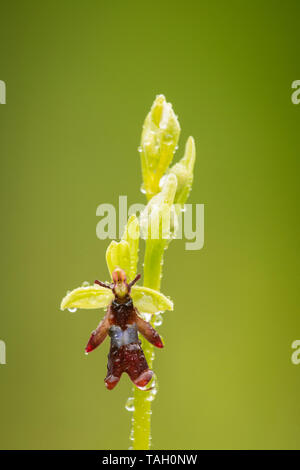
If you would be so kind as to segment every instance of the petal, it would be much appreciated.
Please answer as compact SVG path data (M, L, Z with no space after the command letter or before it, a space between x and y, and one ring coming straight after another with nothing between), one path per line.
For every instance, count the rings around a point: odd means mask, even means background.
M92 351L97 347L104 341L108 334L108 331L111 325L109 318L109 313L107 313L100 323L95 331L93 331L91 335L87 345L85 349L86 353L88 353Z
M76 308L89 309L104 308L113 300L114 296L112 292L108 289L100 286L94 285L95 286L80 287L72 291L65 297L63 299L61 303L61 310L68 308Z
M163 343L159 335L155 329L151 326L151 324L144 320L139 316L137 314L137 319L136 321L138 330L150 343L159 348L163 348Z
M155 290L145 287L133 286L131 290L131 294L133 301L135 307L142 313L147 313L154 314L158 312L162 312L166 310L173 310L173 302L168 298L161 293Z

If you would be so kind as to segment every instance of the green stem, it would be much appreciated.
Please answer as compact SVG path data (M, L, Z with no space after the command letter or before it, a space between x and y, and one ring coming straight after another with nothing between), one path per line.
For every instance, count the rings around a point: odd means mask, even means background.
M134 409L132 421L132 428L133 450L149 450L151 443L151 402L148 398L148 392L140 390L134 386L133 394L134 400ZM144 261L144 286L160 291L160 287L163 261L164 249L164 245L161 240L147 240ZM141 336L142 347L150 369L152 369L154 358L154 347Z
M144 261L144 286L160 291L161 279L162 275L163 257L165 249L165 243L161 240L152 240L150 239L146 241L146 247Z

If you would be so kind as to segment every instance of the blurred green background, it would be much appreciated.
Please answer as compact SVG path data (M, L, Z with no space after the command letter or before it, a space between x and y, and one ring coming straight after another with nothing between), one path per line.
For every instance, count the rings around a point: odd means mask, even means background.
M0 448L128 449L130 414L123 408L132 388L126 375L112 393L104 388L108 342L88 357L84 355L84 346L103 313L98 311L60 312L59 304L66 291L94 278L107 279L105 252L108 242L96 238L96 207L103 202L117 204L119 195L128 195L128 203L145 202L139 190L141 182L138 148L142 123L157 93L162 93L172 102L182 127L180 146L174 161L182 155L187 136L194 135L197 151L194 186L189 202L205 204L205 247L199 251L185 251L184 241L173 241L166 255L162 290L175 301L175 311L166 315L161 331L167 347L156 354L155 369L159 377L160 392L153 406L153 447L159 449L268 448L300 448L300 367L291 363L291 342L300 337L299 292L299 131L300 107L291 103L291 83L300 77L300 56L299 1L150 1L31 1L0 2L0 78L7 84L7 105L0 105L1 199L1 297L0 338L7 343L7 364L0 366Z

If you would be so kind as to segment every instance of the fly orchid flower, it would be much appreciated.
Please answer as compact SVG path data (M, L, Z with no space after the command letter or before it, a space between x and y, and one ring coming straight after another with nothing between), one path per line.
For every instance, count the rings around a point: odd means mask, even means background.
M144 388L152 378L153 372L149 369L138 335L138 331L152 344L159 348L163 348L163 342L154 328L142 318L141 314L148 314L152 315L162 311L174 309L172 301L159 292L149 288L134 285L142 277L136 274L138 255L139 226L136 217L132 216L129 220L122 239L119 243L113 241L108 248L106 255L108 267L111 273L112 283L106 283L96 280L93 286L82 286L70 292L62 300L61 309L88 309L107 308L107 313L91 336L85 349L86 353L91 352L103 342L108 334L111 339L110 352L108 358L107 375L105 379L106 387L110 390L116 386L123 372L127 373L134 384L140 388ZM123 267L127 269L126 273Z

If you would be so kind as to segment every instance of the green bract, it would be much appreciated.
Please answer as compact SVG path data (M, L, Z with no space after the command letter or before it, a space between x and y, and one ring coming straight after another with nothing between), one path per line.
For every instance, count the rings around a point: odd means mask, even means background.
M150 200L147 205L140 218L140 222L143 238L150 241L155 241L157 245L160 244L165 247L167 240L171 239L173 230L174 222L173 204L177 187L177 177L173 174L171 174L166 177L161 191Z
M176 194L174 199L174 203L183 206L187 199L191 190L193 181L193 173L196 155L195 144L193 137L189 137L186 144L185 151L183 158L177 163L170 168L169 174L174 174L177 178L177 187Z
M162 269L163 254L168 245L175 234L177 225L177 218L173 204L176 192L177 184L177 177L173 174L169 174L165 180L161 192L154 196L148 203L145 209L141 215L140 221L141 229L143 236L146 240L146 246L144 262L144 285L160 291L160 284Z

